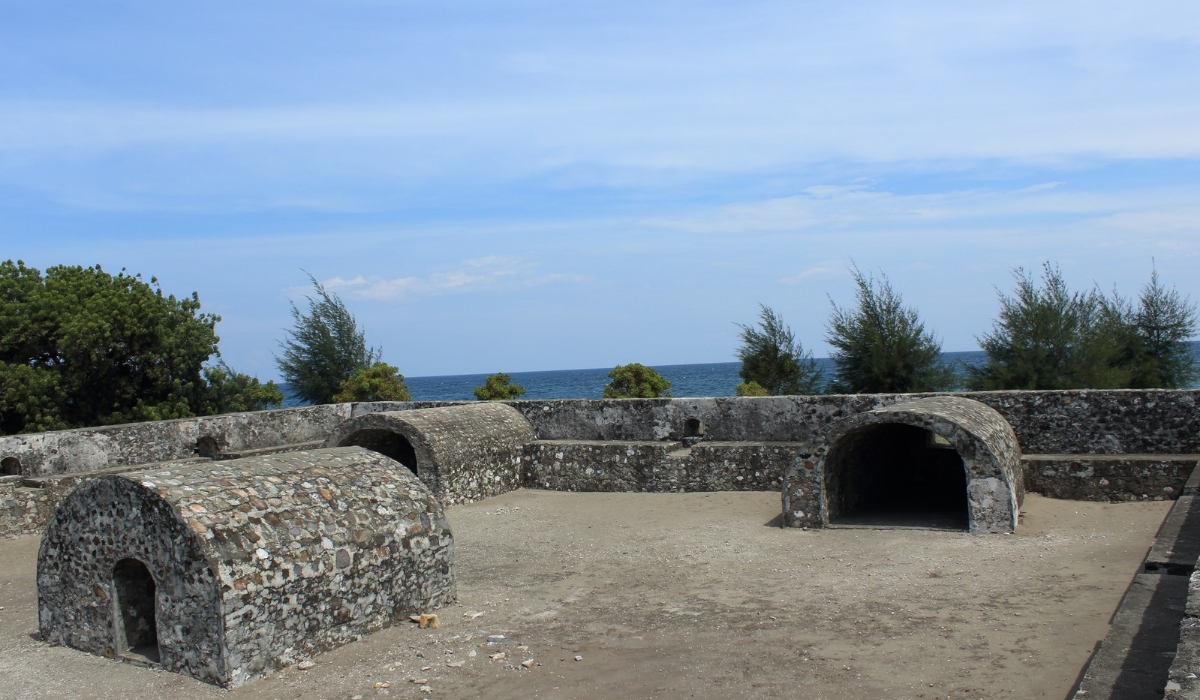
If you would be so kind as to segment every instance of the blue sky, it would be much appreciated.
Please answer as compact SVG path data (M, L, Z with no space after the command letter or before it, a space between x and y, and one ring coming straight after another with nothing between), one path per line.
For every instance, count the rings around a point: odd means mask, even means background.
M2 0L0 4L0 240L4 255L33 265L94 264L157 276L167 293L198 293L206 310L220 314L221 355L236 369L275 379L273 352L291 324L289 299L303 304L308 271L343 298L387 360L409 376L733 360L739 322L754 321L759 301L774 307L819 357L831 304L852 302L851 264L888 278L951 350L972 350L997 313L996 289L1012 290L1012 269L1056 261L1071 284L1137 293L1155 263L1162 278L1196 301L1200 289L1200 15L1193 2L604 2L107 2L63 3Z

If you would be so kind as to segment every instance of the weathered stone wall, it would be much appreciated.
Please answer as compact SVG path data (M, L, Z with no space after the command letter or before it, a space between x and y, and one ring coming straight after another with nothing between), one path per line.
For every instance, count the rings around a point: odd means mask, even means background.
M336 404L269 411L226 414L214 416L8 436L0 436L0 457L19 460L21 475L30 476L90 471L188 458L196 455L199 441L207 438L220 451L250 450L325 439L336 426L351 416L351 404Z
M0 458L17 458L24 476L76 472L186 458L195 454L200 438L211 438L220 452L229 453L323 440L344 420L374 413L408 411L456 405L452 402L378 402L330 405L55 432L0 437ZM644 440L681 439L685 421L694 417L706 426L708 440L810 442L821 435L831 423L852 414L927 395L846 395L743 398L734 397L627 400L552 400L507 402L529 419L539 440ZM1012 426L1024 454L1200 454L1200 390L1053 391L1049 392L983 392L960 395L994 407Z
M1060 499L1114 502L1141 500L1172 500L1178 498L1187 480L1200 459L1200 455L1142 456L1136 459L1118 455L1027 455L1022 458L1026 487L1029 491Z
M157 583L158 639L164 668L228 687L237 686L311 654L339 646L415 612L425 612L455 600L452 533L441 506L407 468L382 455L355 446L199 464L173 469L151 469L92 479L61 503L42 540L38 577L42 633L47 640L110 656L118 653L112 612L113 568L118 561L133 557L147 566Z
M705 441L686 449L679 441L536 441L526 447L525 485L529 487L566 491L684 492L707 491L776 491L781 488L784 473L793 463L811 460L811 447L805 443L747 442L730 443Z
M818 438L832 424L845 416L901 402L939 394L882 395L693 398L626 400L551 400L510 402L528 418L541 440L647 440L680 439L687 418L699 419L706 428L708 439L718 441L772 441L805 442ZM1200 390L1073 390L1049 392L982 392L939 395L964 397L991 406L1011 424L1023 453L1112 454L1200 454Z
M1169 671L1169 679L1164 694L1164 700L1200 700L1200 565L1190 576L1184 616L1180 623L1180 633L1178 646Z
M479 402L440 407L386 412L366 412L338 426L324 443L327 447L356 444L386 451L400 448L389 436L402 437L415 453L415 470L419 478L446 504L470 502L519 488L522 482L522 459L524 446L535 439L533 428L524 417L510 406L496 402Z

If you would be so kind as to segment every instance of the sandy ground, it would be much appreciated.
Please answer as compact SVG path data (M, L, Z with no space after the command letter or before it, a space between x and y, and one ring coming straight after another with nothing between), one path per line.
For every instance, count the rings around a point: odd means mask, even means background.
M316 658L312 670L291 669L228 693L177 675L125 664L36 641L36 537L0 542L0 696L16 698L204 698L249 699L388 697L507 698L710 698L765 697L827 699L908 698L1065 698L1150 544L1171 503L1099 504L1028 497L1019 534L1007 536L924 530L785 530L769 525L780 511L777 493L575 494L524 490L449 510L457 545L460 604L441 610L441 629L424 631L405 623Z

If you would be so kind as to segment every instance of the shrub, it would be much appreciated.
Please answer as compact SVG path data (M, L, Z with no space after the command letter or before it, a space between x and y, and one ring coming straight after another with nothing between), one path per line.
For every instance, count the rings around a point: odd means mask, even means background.
M397 368L382 362L377 362L368 368L360 368L340 385L339 392L332 397L333 402L341 403L350 402L391 401L411 401L411 396L402 376Z
M735 390L735 396L749 396L753 397L760 396L770 396L772 393L753 380L751 381L738 384Z
M760 304L760 320L757 328L740 324L742 345L736 353L742 364L739 374L743 381L742 386L752 384L772 395L819 393L822 382L822 374L816 365L810 353L806 353L780 315L767 306Z
M504 373L496 373L487 377L484 384L474 388L473 392L477 400L483 401L494 400L511 400L516 399L525 394L526 390L521 386L511 384L511 376Z
M655 370L637 363L633 363L626 365L618 365L607 374L612 381L604 388L603 398L658 398L668 394L671 383Z
M263 385L258 378L234 371L222 360L215 365L206 367L203 372L209 388L205 413L222 413L263 410L282 403L284 395L272 380Z

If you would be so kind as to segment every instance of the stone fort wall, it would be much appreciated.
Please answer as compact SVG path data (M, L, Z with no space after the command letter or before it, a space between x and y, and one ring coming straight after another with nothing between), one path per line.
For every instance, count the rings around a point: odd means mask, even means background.
M0 437L0 460L24 476L43 476L196 457L199 439L210 438L221 453L243 453L311 442L320 444L345 420L370 413L447 406L454 402L382 402L326 405ZM629 400L536 400L507 402L529 419L539 440L654 441L682 438L686 419L700 419L707 440L719 442L810 442L841 417L932 394L693 398ZM1023 454L1200 454L1200 390L1073 390L1045 392L977 392L958 395L987 404L1004 416L1014 430Z
M781 490L787 469L819 459L823 438L845 418L930 394L693 398L629 400L535 400L506 402L528 420L535 438L523 450L520 478L504 485L577 491L616 490L633 491ZM969 398L992 407L1009 422L1019 443L1026 483L1031 491L1062 498L1121 500L1177 497L1200 452L1200 390L1051 391L1047 392L984 392L942 395ZM100 470L125 471L142 464L207 458L228 459L316 448L349 420L381 413L452 406L454 402L381 402L328 405L0 437L0 532L0 537L39 532L59 501L88 474ZM441 490L438 498L467 501L491 494ZM481 474L492 465L477 464Z

